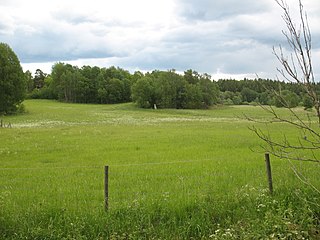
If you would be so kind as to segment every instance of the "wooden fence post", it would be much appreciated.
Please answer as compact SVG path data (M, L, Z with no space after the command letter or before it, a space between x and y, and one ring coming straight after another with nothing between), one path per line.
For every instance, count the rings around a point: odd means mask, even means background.
M109 196L108 185L108 177L109 173L108 175L109 166L105 166L105 172L104 187L104 193L105 205L105 209L107 212L109 205L108 200Z
M271 169L270 158L269 153L265 153L265 160L266 166L267 176L269 188L270 194L273 194L273 187L272 174Z

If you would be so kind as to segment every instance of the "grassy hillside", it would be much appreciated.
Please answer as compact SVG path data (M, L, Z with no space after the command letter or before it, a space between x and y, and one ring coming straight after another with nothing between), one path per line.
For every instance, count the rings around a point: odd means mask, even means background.
M289 163L273 158L272 165L275 193L272 197L268 195L264 163L264 155L259 146L262 142L247 128L253 124L244 119L243 113L257 119L265 119L269 117L260 107L246 106L215 107L209 110L152 110L138 109L133 104L99 105L66 104L52 101L28 100L25 104L28 112L23 115L4 117L3 122L12 124L12 128L0 128L0 238L15 239L199 239L249 239L282 237L295 239L299 237L312 238L318 237L320 210L317 195L298 180L290 168ZM105 164L110 166L110 187L109 212L104 211L103 177ZM271 131L280 137L285 131L289 138L296 136L294 130L282 124L273 124ZM309 164L301 166L308 175L312 177L319 187L319 168ZM280 114L287 114L285 110L279 109ZM302 115L304 110L296 109Z

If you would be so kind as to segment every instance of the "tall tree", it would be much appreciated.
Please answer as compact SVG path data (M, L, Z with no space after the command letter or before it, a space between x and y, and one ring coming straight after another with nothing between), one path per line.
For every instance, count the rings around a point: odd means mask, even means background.
M186 81L190 84L194 84L198 83L199 79L199 73L195 71L194 71L191 69L188 70L184 72L184 77Z
M26 84L26 89L28 93L32 92L34 88L34 83L33 79L32 74L28 69L24 74L25 74Z
M106 86L107 103L112 103L110 104L123 102L123 99L124 83L120 80L116 78L113 78L109 80Z
M156 103L156 99L155 94L156 96L154 82L155 82L152 76L144 76L135 83L132 87L132 97L133 101L137 103L139 107L145 108L149 108L153 107Z
M0 43L0 114L6 114L15 112L24 99L26 91L26 81L24 73L20 64L20 62L17 56L7 43Z
M68 70L70 72L74 71L72 65L59 62L60 63L55 63L52 68L51 77L52 75L52 85L53 91L56 96L58 96L58 99L62 101L68 101L68 98L66 86L66 78Z
M177 85L179 81L180 76L176 73L173 71L169 71L165 72L161 71L157 75L156 82L155 80L156 85L155 87L158 98L157 105L161 108L176 108L177 89Z
M206 108L213 105L218 103L219 95L219 91L218 87L215 82L211 81L210 76L206 74L202 75L199 82L203 97L203 103L205 108Z
M96 66L92 67L88 66L83 66L80 70L82 75L85 77L85 82L83 83L83 87L84 89L82 90L83 94L83 100L85 100L81 102L90 103L97 103L98 101L98 80L97 80L100 73L100 68Z
M45 83L45 79L47 75L47 74L42 71L41 69L37 69L35 72L34 79L34 88L39 89L43 88L43 87Z

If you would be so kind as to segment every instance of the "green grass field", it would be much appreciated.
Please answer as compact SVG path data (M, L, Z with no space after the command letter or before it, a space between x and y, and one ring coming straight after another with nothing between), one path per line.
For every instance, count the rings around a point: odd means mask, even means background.
M320 213L319 196L296 178L288 163L272 157L272 165L275 193L272 197L268 194L263 153L259 147L262 143L248 128L253 124L244 118L243 113L259 120L271 117L259 107L246 106L215 107L209 110L148 110L136 108L133 104L99 105L68 104L44 100L29 100L25 102L27 114L2 117L5 123L11 123L12 128L0 128L0 239L304 239L318 239ZM295 137L295 130L283 124L273 124L270 130L276 137L286 133L289 138ZM319 166L312 164L298 164L319 187ZM109 165L109 211L104 211L104 165ZM279 109L279 113L286 115L285 110ZM303 109L296 109L299 113L304 114Z

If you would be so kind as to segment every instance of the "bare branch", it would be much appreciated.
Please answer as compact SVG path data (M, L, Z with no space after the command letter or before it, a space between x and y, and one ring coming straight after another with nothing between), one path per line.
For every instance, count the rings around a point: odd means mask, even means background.
M302 0L299 0L299 23L297 26L292 18L289 7L285 0L274 0L279 5L283 12L282 18L286 26L286 31L282 31L291 52L287 57L285 49L281 45L277 48L273 47L273 53L280 64L282 68L276 68L282 80L289 82L294 83L299 85L312 101L316 114L317 119L316 124L311 118L309 114L304 118L292 108L282 93L281 88L277 91L274 89L269 89L281 105L289 111L290 117L283 117L271 106L260 106L263 110L271 116L271 119L263 120L258 120L245 116L247 120L267 126L274 123L279 123L288 125L297 131L297 137L293 139L289 135L285 134L280 138L274 138L269 130L262 130L254 126L250 128L264 144L261 148L280 159L287 159L291 163L291 167L295 174L302 182L310 187L320 195L320 190L315 187L301 171L299 171L291 161L310 162L320 165L319 153L320 147L320 101L317 93L312 64L312 48L311 33L306 12L304 10ZM278 82L280 80L277 75Z
M288 162L291 164L291 168L294 172L295 174L299 179L301 181L305 184L312 188L315 191L319 194L320 194L320 190L315 187L303 174L304 173L301 173L291 161Z

